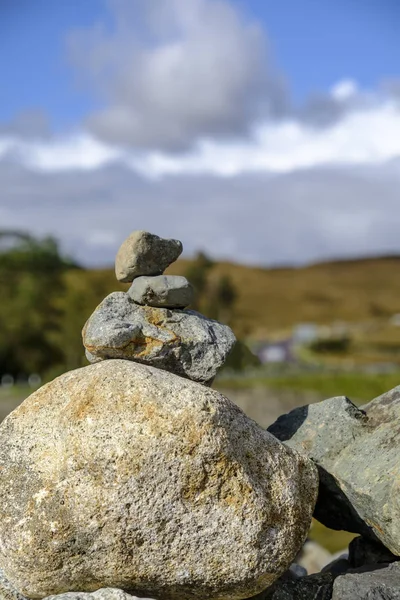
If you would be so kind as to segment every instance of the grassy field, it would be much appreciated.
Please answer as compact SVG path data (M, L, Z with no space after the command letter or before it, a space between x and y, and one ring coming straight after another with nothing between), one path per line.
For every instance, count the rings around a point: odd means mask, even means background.
M29 395L33 391L27 387L14 386L13 388L5 389L0 387L0 422Z
M309 538L320 544L330 552L334 554L343 550L346 550L350 542L357 535L355 534L343 531L335 531L327 528L316 520L313 520L312 526L309 534Z
M357 403L365 403L400 384L400 370L392 373L379 373L375 374L358 372L345 372L333 373L329 372L317 373L301 373L289 375L273 376L265 377L260 369L260 375L240 378L236 377L232 378L222 376L215 382L215 387L223 389L248 389L252 387L266 388L271 391L278 390L290 390L300 393L309 392L325 398L344 395Z

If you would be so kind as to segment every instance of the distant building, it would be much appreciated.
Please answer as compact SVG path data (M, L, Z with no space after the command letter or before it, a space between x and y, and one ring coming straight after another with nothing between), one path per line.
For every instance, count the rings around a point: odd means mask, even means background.
M294 356L292 346L292 339L274 342L266 343L262 345L257 349L256 354L262 364L273 363L294 362Z
M303 323L296 325L293 329L293 341L298 344L308 344L316 340L319 336L319 328L317 324L311 323Z
M390 324L396 326L396 327L400 327L400 313L393 315L390 320Z

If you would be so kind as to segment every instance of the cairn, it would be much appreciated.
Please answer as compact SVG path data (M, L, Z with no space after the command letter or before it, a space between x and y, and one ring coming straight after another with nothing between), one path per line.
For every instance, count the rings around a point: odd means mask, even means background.
M83 340L88 360L92 363L113 358L127 359L159 368L203 384L210 385L218 371L223 365L236 340L233 333L229 327L191 310L185 310L194 300L194 289L184 276L163 275L164 270L179 257L182 251L182 244L179 240L165 239L144 231L134 231L122 244L117 254L115 266L116 277L121 282L132 284L127 292L114 292L104 300L89 319L83 330Z

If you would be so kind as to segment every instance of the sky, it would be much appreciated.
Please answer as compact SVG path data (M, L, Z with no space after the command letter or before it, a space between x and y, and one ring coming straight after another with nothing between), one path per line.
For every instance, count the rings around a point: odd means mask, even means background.
M257 265L301 264L334 258L400 253L400 35L400 4L393 0L139 0L0 0L0 228L27 231L37 236L54 235L59 239L63 250L86 265L110 265L121 242L134 229L145 229L166 237L182 239L186 256L202 249L216 258Z

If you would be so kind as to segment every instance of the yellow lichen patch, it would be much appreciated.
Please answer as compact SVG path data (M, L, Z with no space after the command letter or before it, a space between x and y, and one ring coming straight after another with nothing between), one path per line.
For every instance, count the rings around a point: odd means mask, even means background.
M226 456L222 456L216 461L205 462L201 470L193 468L193 465L187 465L183 472L183 481L181 494L184 501L195 504L204 503L208 500L218 498L218 503L232 508L239 514L245 505L254 504L254 492L247 482L245 474L239 464L233 461Z
M86 419L89 415L96 414L98 407L98 392L94 393L91 389L84 389L81 393L76 395L70 402L68 402L64 408L66 415L73 422L77 420L81 420Z
M155 354L161 349L164 344L164 342L154 338L147 336L132 339L124 348L124 350L128 356L140 358L145 358L151 355Z
M142 308L146 315L146 320L151 324L157 327L162 326L165 319L165 309L162 309L154 307L147 306L143 306Z

